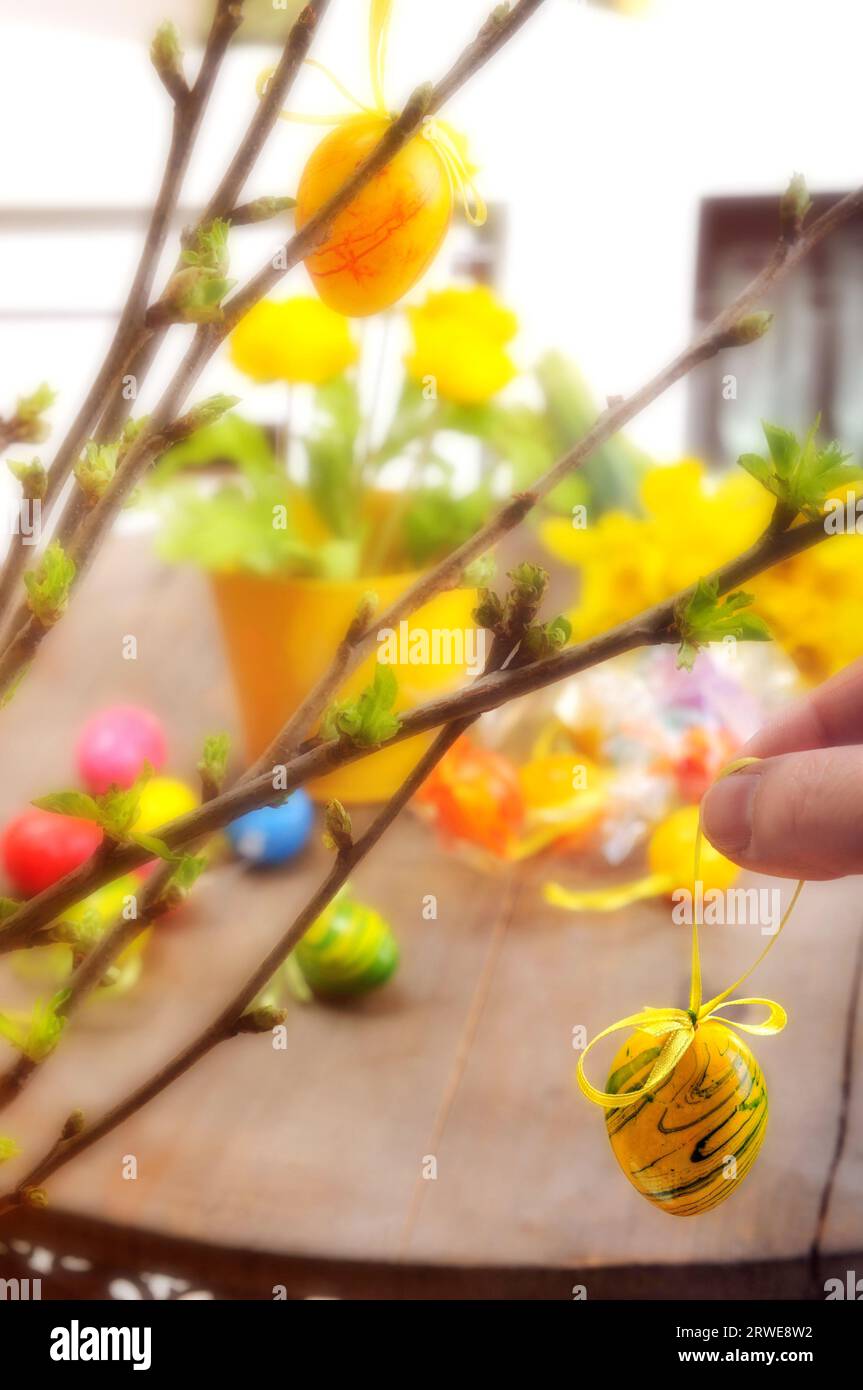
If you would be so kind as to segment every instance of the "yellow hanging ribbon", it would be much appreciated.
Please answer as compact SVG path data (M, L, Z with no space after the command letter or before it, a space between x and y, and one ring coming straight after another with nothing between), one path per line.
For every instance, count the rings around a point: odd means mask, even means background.
M689 1010L645 1006L642 1011L622 1019L602 1031L593 1038L579 1057L577 1075L580 1087L587 1098L606 1109L625 1108L642 1099L654 1095L672 1073L694 1039L699 1024L712 1020L722 1021L753 1035L774 1035L785 1027L787 1016L781 1005L768 999L754 997L728 998L755 971L775 943L794 910L805 882L799 880L777 930L753 964L730 986L706 1002L702 1002L702 983L697 913L693 914L691 985ZM637 1029L665 1040L643 1087L622 1094L598 1090L586 1077L584 1063L587 1056L597 1043L615 1032L630 1029ZM724 1004L728 1008L755 1005L766 1009L766 1017L760 1023L748 1024L729 1019L717 1010ZM703 831L701 814L699 814L694 857L694 881L699 882ZM721 778L760 760L748 756L733 762L720 773Z
M303 61L320 71L355 109L364 114L377 115L387 121L394 119L385 101L384 83L390 24L394 0L370 0L369 23L369 56L373 103L371 107L359 99L324 65L312 58ZM462 142L450 125L435 118L429 117L424 120L421 135L433 145L446 171L454 200L460 198L466 219L474 226L482 226L487 218L487 207L474 182L473 172L459 146ZM305 115L283 110L279 114L285 121L331 126L342 124L354 118L354 113L350 112L322 115ZM260 72L256 84L256 91L259 98L264 96L275 69L271 67Z

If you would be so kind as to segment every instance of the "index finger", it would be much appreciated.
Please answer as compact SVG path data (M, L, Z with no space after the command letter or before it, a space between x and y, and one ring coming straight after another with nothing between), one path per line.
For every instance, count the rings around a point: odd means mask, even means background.
M863 657L839 672L824 684L780 711L752 737L741 751L743 755L762 757L776 756L789 752L817 749L863 742Z

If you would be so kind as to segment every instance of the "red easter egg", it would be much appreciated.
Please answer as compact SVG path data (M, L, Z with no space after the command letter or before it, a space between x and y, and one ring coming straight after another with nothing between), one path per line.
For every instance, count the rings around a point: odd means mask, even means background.
M103 833L99 826L89 821L57 814L35 807L28 807L7 825L2 838L2 856L5 870L15 890L25 896L32 896L49 887L88 859L101 844Z
M147 762L157 771L164 765L167 754L165 735L160 721L146 709L134 706L113 706L100 711L89 720L79 736L76 751L77 764L82 780L92 794L102 794L113 784L126 788L132 786Z

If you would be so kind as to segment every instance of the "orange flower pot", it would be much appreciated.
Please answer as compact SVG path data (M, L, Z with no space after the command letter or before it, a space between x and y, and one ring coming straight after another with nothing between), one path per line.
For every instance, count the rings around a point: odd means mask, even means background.
M380 613L418 578L413 572L346 581L263 577L241 572L210 575L211 583L240 708L248 758L254 761L263 751L329 665L339 642L344 636L363 596L370 591L378 596ZM380 802L389 798L431 742L432 734L420 735L341 768L309 784L308 790L318 801L336 797L347 802ZM395 709L402 711L460 684L469 672L465 660L431 663L391 662L400 687ZM476 603L475 590L457 589L439 595L408 619L407 634L474 630L472 611ZM373 678L377 653L371 654L345 682L339 698L357 695Z

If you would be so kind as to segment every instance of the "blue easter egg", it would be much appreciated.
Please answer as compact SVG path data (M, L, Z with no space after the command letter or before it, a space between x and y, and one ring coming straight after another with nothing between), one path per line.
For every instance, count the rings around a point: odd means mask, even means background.
M306 792L300 787L279 807L263 807L244 814L226 827L226 832L235 851L240 857L254 864L265 865L276 865L286 862L298 854L306 844L311 834L314 816L312 801Z

